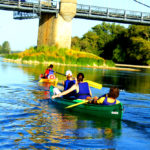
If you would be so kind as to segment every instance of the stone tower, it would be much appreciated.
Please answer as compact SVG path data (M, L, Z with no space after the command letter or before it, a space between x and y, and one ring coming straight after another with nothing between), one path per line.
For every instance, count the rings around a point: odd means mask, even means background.
M76 10L77 0L61 0L60 5L60 11L56 18L56 14L42 13L39 22L38 41L37 45L40 46L46 45L51 46L56 46L59 48L70 48L71 46L71 40L72 24L72 20L76 13Z

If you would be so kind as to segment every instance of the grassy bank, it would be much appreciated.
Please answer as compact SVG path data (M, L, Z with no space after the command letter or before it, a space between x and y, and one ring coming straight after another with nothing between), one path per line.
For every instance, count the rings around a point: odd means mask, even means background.
M21 63L44 63L48 64L52 63L57 64L71 65L86 66L103 67L101 66L110 67L115 67L115 65L113 61L109 60L104 60L104 59L93 54L74 50L62 48L59 49L55 47L42 46L44 47L40 47L36 48L32 47L28 49L23 52L18 53L14 53L10 55L6 55L5 58L20 62Z

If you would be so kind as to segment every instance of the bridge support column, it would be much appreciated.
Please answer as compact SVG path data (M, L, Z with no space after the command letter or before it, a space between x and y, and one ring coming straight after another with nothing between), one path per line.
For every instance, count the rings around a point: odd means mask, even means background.
M72 18L75 16L76 12L76 6L77 0L61 0L60 8L60 12L57 16L57 17L53 14L48 14L42 13L41 16L39 23L38 40L38 41L37 45L40 46L48 45L49 46L56 46L59 48L70 48L71 46L71 41L72 23Z

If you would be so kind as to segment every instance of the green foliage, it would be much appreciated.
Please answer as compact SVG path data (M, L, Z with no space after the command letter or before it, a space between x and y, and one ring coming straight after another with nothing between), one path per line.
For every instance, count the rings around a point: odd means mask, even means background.
M113 58L112 59L117 62L121 62L120 63L124 62L125 58L125 53L121 47L120 45L117 45L116 49L114 49L113 54Z
M57 50L58 52L58 56L65 56L67 54L65 54L67 49L65 48L59 48L61 49Z
M115 67L115 63L111 60L106 60L105 62L106 66L113 67Z
M93 63L92 59L91 59L84 57L80 57L78 58L77 59L77 65L84 65L82 66L87 65L88 65L92 66L93 64Z
M14 59L18 59L19 57L22 61L37 61L41 63L45 61L48 62L56 63L67 64L72 64L84 66L103 66L104 64L104 59L101 58L95 55L90 53L82 52L71 50L66 49L64 48L58 49L53 47L39 47L38 49L33 47L30 47L30 49L20 53L16 53L9 55L6 56L6 58ZM43 50L41 49L43 48Z
M148 59L146 64L150 66L150 58L149 61Z
M1 53L2 50L2 46L0 44L0 55L2 52Z
M119 63L135 64L139 64L144 65L148 64L150 56L150 28L149 26L145 26L131 25L127 28L125 28L122 26L103 22L102 24L97 25L93 27L91 31L89 31L82 36L84 37L78 38L79 37L74 37L72 41L72 47L76 49L80 49L80 51L84 51L92 53L102 57L109 60L112 60Z
M65 59L65 63L68 64L76 64L77 62L77 58L73 56L67 55L66 55Z
M99 66L103 66L104 64L104 60L102 59L98 59L97 62L98 67Z
M6 53L5 58L10 59L15 59L13 60L19 59L19 58L18 54L13 54L9 55L11 54L7 54Z
M31 57L29 56L24 56L22 59L22 61L29 61Z
M5 41L2 45L1 47L0 45L0 53L3 54L10 54L11 52L11 50L10 45L8 41Z

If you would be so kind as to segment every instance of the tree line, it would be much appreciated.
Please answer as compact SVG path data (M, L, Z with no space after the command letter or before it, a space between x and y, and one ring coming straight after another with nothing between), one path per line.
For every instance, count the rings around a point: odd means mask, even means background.
M123 26L113 23L113 24L102 22L104 23L95 26L89 31L83 35L84 36L80 38L78 37L73 37L71 47L72 45L72 49L93 53L105 59L109 59L112 60L117 63L135 64L138 65L150 65L150 27L148 26L134 25L129 25L128 29Z
M11 52L11 50L10 45L8 41L4 41L2 45L0 45L0 54L10 54Z

